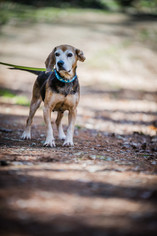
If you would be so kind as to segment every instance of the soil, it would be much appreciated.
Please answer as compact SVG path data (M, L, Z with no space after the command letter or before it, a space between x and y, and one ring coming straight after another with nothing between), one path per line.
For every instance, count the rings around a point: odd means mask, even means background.
M129 60L129 66L126 74L126 55L122 58L119 75L113 64L107 69L106 74L102 68L93 68L89 61L86 65L78 64L78 75L80 69L81 99L79 106L74 138L74 147L62 147L62 141L58 140L55 124L55 114L52 114L52 124L54 128L56 140L56 148L43 147L45 136L45 128L42 115L42 107L37 113L32 124L32 140L22 140L20 137L23 131L29 108L25 106L17 105L13 99L1 97L0 118L0 217L0 234L6 236L75 235L111 236L116 235L157 235L157 142L156 103L157 97L156 90L157 86L155 78L156 68L155 60L150 65L150 59L143 59L147 69L134 72L130 67L133 62ZM2 87L18 94L26 94L30 99L34 75L19 71L12 71L2 68L0 78ZM9 38L0 38L6 47L1 50L6 53L3 60L20 64L17 59L22 51L15 53L15 48L9 45L21 43L21 35L25 35L19 27L15 41L11 42ZM91 28L87 24L89 31L83 31L82 42L85 38L89 40L89 44L86 44L87 50L87 55L92 57L91 52L94 41L90 37ZM119 16L119 25L112 27L107 20L107 25L102 27L108 31L116 31L118 27L122 27L126 34L130 32L127 26L121 23L121 16ZM129 56L142 46L135 41L127 50ZM141 53L148 53L152 58L156 57L151 47L147 46ZM111 40L122 40L123 35L106 34ZM56 25L53 29L56 33L54 37L54 43L61 34ZM30 57L23 58L23 64L31 60L38 63L39 59ZM28 47L28 51L36 47L32 40ZM45 32L51 25L40 25ZM67 113L64 120L64 129L67 129ZM35 24L34 28L39 35L42 31L38 32L39 26ZM139 83L132 82L136 73ZM11 33L6 25L2 31ZM11 54L15 55L15 62L11 61ZM81 34L81 28L77 27L76 32ZM23 54L27 54L24 49L25 44L23 40ZM108 58L114 65L114 58ZM34 29L27 27L28 32ZM71 26L65 25L69 31ZM41 44L45 42L41 36ZM150 78L149 84L147 80L148 74ZM73 35L69 44L74 40ZM10 46L10 55L7 51ZM116 25L117 15L114 19ZM83 81L82 77L87 77ZM108 76L111 81L109 84ZM127 78L127 82L123 78Z

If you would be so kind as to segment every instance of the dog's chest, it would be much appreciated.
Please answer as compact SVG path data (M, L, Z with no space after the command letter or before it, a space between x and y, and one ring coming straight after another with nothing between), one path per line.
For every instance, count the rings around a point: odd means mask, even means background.
M58 94L53 95L53 97L55 96L55 101L52 97L52 107L54 104L53 111L59 111L64 112L65 110L69 110L77 106L77 105L79 101L79 95L78 93L73 95L68 95L65 97L64 95ZM53 101L54 100L54 103Z
M79 97L80 91L78 79L76 78L73 82L69 83L64 83L60 81L57 80L57 78L55 78L54 74L52 74L48 81L46 87L45 85L46 93L46 100L49 104L49 105L52 109L52 111L59 111L64 112L65 110L69 110L75 108L77 105L79 101Z
M77 77L73 82L69 83L64 83L58 80L54 75L53 73L49 80L49 87L51 88L52 92L56 92L55 93L64 95L65 97L69 95L73 95L77 93L79 93L79 83Z

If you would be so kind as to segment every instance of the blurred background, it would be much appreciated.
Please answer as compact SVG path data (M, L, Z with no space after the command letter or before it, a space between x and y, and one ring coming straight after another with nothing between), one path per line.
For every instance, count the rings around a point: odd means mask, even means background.
M126 133L139 132L155 136L157 128L156 115L157 108L156 104L157 98L157 34L157 0L84 0L80 1L76 0L64 1L60 0L56 1L50 0L18 0L12 1L0 0L0 61L26 66L39 67L44 67L44 62L47 56L54 47L61 44L69 44L83 50L87 60L83 63L79 63L78 68L78 73L81 85L81 99L78 113L77 126L102 130L108 132ZM34 75L25 72L17 71L12 71L1 65L0 68L0 89L1 109L1 113L6 113L11 114L15 112L10 104L24 105L17 114L28 114L28 110L25 106L29 105L33 83L35 79Z
M10 1L0 0L0 61L19 65L35 67L44 67L45 59L54 47L61 44L70 44L83 51L87 59L84 63L78 62L77 72L81 87L81 95L75 129L74 140L75 146L67 148L61 146L62 142L56 139L56 148L44 148L43 144L45 137L45 127L42 114L42 107L37 111L32 128L32 140L21 140L21 136L29 110L32 89L36 76L23 71L9 70L5 65L0 65L0 194L1 198L0 209L1 235L9 236L72 235L117 235L121 236L132 235L157 235L156 217L157 213L156 203L157 195L157 57L157 0L72 0L68 1L32 0ZM64 116L64 129L67 124L67 116ZM54 122L56 114L52 113L52 123ZM55 139L56 137L56 129L54 125Z

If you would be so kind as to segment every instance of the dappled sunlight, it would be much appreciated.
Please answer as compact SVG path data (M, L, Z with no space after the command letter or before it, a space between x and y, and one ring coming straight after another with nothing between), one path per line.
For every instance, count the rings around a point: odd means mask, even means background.
M56 221L62 222L61 218L65 219L63 229L67 228L69 232L71 229L76 230L79 224L86 228L94 228L101 227L105 230L111 227L117 229L130 230L133 226L136 218L143 217L143 220L150 215L154 216L155 212L154 208L155 206L153 202L146 202L145 200L152 196L152 188L155 187L156 176L141 174L133 174L130 181L130 173L125 172L125 176L120 173L112 171L106 174L100 165L83 167L83 168L75 164L71 165L63 164L46 164L35 166L31 168L20 166L17 171L17 166L8 168L6 172L3 168L3 180L4 182L6 177L11 180L5 186L2 181L3 190L2 187L0 191L1 196L6 196L4 201L2 210L4 219L8 221L23 222L30 225L34 221L34 227L37 227L38 224L42 225L51 221L51 225L55 225L55 231L62 230L62 223L58 229L58 224ZM15 181L17 181L17 189L13 188ZM3 210L4 206L9 213L9 216ZM5 175L9 172L10 174L8 177ZM147 176L147 181L143 179Z
M23 140L21 137L29 111L29 104L31 100L32 90L36 76L23 71L11 70L0 64L0 195L1 199L0 214L1 229L2 235L50 236L55 235L91 235L123 236L134 235L156 235L156 229L157 165L157 71L156 37L157 33L156 14L152 17L137 14L140 8L129 8L129 14L114 12L117 8L117 1L100 1L107 4L103 10L79 9L62 8L25 6L4 2L0 7L0 11L4 11L0 20L2 22L0 36L0 61L24 66L37 67L45 67L45 60L54 47L61 44L68 44L82 50L86 58L84 63L78 62L77 72L81 88L80 102L77 109L77 116L74 134L74 147L63 147L63 140L59 140L57 129L55 124L56 112L52 112L51 122L53 127L56 147L50 148L43 146L46 134L46 129L43 117L43 102L34 118L32 128L31 140ZM66 111L63 120L63 127L66 134L68 120L68 115ZM74 5L78 3L92 1L71 1ZM141 8L143 13L147 9L144 4ZM52 1L59 5L61 1Z
M141 100L135 100L129 99L129 102L125 97L117 100L117 94L112 100L108 95L104 96L102 91L98 97L96 94L91 93L91 95L82 95L81 100L81 105L78 110L78 114L77 123L82 126L85 126L86 128L95 129L108 132L113 132L125 134L125 133L140 132L151 135L156 135L156 130L153 126L152 121L156 120L157 110L157 105L155 101L144 100L144 102ZM112 91L111 94L112 96Z

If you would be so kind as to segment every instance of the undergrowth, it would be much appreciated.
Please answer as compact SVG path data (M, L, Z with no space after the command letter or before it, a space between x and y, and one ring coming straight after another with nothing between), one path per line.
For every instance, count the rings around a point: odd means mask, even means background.
M0 89L0 97L1 97L5 100L9 100L7 99L11 100L12 103L18 105L29 106L30 104L30 103L27 97L25 96L17 95L9 90L7 89Z

